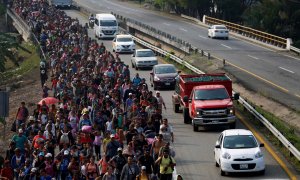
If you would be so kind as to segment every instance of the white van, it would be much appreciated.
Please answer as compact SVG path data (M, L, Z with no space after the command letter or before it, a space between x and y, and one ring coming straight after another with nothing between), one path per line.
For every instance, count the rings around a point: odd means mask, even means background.
M118 31L118 24L115 16L111 14L96 14L95 19L94 29L95 33L95 37L100 39L101 38L114 38L116 35Z

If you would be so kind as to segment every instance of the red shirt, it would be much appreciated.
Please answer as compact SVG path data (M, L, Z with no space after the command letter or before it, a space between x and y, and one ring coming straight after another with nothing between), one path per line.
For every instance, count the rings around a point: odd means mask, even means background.
M0 177L6 178L10 180L14 179L13 178L13 169L10 167L4 167L1 171L0 175L2 176Z
M88 143L92 143L93 142L91 138L92 137L87 136L89 137L84 136L81 136L80 141L82 144Z

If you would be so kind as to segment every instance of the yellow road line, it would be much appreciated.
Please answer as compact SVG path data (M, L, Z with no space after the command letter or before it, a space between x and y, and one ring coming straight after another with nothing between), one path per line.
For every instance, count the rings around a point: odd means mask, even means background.
M255 136L260 142L264 143L265 147L265 148L279 164L284 170L290 178L292 180L297 180L297 178L295 174L290 170L280 157L276 155L276 153L271 147L259 133L255 131L255 129L244 119L243 118L240 113L237 112L236 114L237 116L241 121Z
M272 85L272 86L276 87L282 91L285 92L289 92L289 90L278 85L274 83L259 76L245 69L238 66L227 61L226 62L226 63L239 69L259 79L267 83ZM219 60L223 61L224 60L218 57L214 56L215 57Z

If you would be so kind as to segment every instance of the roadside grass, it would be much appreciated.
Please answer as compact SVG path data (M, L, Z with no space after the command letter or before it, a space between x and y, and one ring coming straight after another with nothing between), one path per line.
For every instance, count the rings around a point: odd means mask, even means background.
M8 69L8 70L2 73L0 73L0 79L1 77L0 85L2 85L20 76L22 76L33 69L39 66L40 58L37 52L37 47L32 44L33 43L27 42L22 42L21 46L29 51L30 52L25 51L21 49L18 50L18 57L20 57L24 60L21 62L19 67L14 66L10 60L8 60L8 64L6 64L6 66Z
M281 152L282 152L283 156L290 162L291 162L297 171L300 171L300 161L294 157L284 145L279 141L277 137L272 134L264 125L242 106L242 104L235 102L238 111L242 114L244 118L254 126L260 133L264 134L265 138L270 142L271 142L274 147ZM300 138L295 132L295 128L283 122L282 120L271 113L264 110L260 107L250 102L247 103L249 103L262 115L279 131L286 137L288 141L292 143L299 151L300 147Z

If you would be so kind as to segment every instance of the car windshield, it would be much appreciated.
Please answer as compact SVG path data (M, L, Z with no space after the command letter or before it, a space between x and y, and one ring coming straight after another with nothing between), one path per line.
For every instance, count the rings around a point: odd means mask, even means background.
M224 88L219 88L217 89L199 89L195 90L194 97L195 100L219 100L228 99L229 97L229 96L226 89Z
M154 51L137 51L136 57L153 57L156 55L152 52Z
M100 26L117 26L117 22L114 20L101 20L100 22Z
M174 66L158 66L160 67L156 67L155 70L155 74L165 74L172 73L176 73L176 70Z
M117 38L117 42L131 42L132 40L132 38L128 37L123 37L121 38Z
M216 26L215 29L222 29L226 30L227 28L224 26Z
M232 136L225 136L224 140L223 147L227 149L238 149L249 148L253 148L258 147L258 145L253 135L234 135Z

